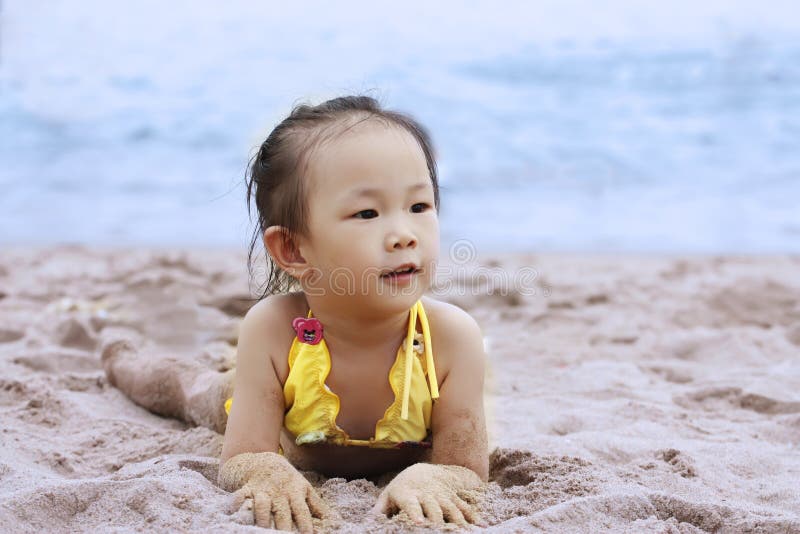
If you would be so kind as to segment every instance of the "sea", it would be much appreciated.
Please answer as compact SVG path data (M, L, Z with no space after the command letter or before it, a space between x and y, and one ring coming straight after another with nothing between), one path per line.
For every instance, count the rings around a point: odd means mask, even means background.
M0 246L58 244L247 247L255 225L246 209L244 179L248 160L272 128L298 103L314 103L345 94L369 94L387 106L413 115L430 130L440 161L442 248L465 247L476 254L497 252L800 253L800 4L796 1L557 1L321 2L192 1L2 0L0 7Z

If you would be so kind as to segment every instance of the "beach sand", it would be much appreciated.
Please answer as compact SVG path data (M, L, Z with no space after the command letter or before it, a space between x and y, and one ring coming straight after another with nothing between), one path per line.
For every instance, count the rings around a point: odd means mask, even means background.
M800 532L800 257L580 255L515 255L485 257L463 264L447 263L430 296L455 303L471 313L483 327L489 362L485 394L491 453L491 483L479 506L494 532ZM108 383L100 363L99 346L114 328L134 329L169 355L196 359L222 371L233 365L238 322L248 307L249 291L244 252L217 250L106 249L63 246L52 248L4 248L0 261L0 532L136 530L246 532L253 517L230 511L231 495L214 486L223 437L210 430L148 413ZM339 532L403 532L411 530L403 514L377 522L364 518L381 489L368 480L329 479L306 472L313 485L342 515Z

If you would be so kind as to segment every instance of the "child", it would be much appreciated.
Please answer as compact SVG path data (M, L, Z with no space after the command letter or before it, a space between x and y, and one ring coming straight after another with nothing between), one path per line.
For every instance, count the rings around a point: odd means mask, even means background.
M483 486L488 477L488 454L482 396L485 358L480 328L465 311L423 295L432 281L439 251L438 184L435 159L428 135L416 121L405 115L383 109L370 97L342 97L313 107L300 105L269 134L251 164L248 176L248 207L254 197L259 223L252 244L262 239L271 262L265 297L249 310L241 323L232 398L225 405L229 409L218 479L220 486L236 493L238 503L251 498L257 525L311 531L312 517L331 518L333 513L298 470L313 470L329 476L355 478L402 470L382 491L372 513L406 512L415 523L482 523L476 511L461 496ZM172 410L186 416L187 407Z

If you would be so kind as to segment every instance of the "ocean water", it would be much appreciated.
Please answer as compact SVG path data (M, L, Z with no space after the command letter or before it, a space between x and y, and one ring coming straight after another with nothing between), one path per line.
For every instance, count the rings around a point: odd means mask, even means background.
M55 243L246 246L252 229L245 207L244 172L249 157L271 129L297 103L352 93L368 93L390 107L411 113L429 128L440 157L442 248L467 243L475 251L800 252L800 4L789 2L675 1L662 6L632 0L536 2L502 6L495 2L406 2L386 8L363 2L231 3L143 1L125 4L84 0L28 2L4 0L0 12L0 244Z

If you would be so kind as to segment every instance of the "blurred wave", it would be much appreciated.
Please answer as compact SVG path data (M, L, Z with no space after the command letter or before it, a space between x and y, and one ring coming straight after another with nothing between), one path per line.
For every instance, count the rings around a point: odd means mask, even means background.
M350 1L332 7L321 2L285 7L234 1L223 13L211 2L176 3L169 11L152 1L122 7L94 1L56 1L34 4L4 1L0 16L0 243L48 243L244 245L250 228L244 205L243 176L248 157L275 123L299 100L317 101L343 93L365 92L418 117L431 131L441 159L443 245L466 237L484 251L541 250L800 252L800 29L793 26L800 9L787 2L734 4L714 1L698 6L686 2L645 9L633 1L611 0L603 13L584 22L588 2L544 2L499 12L495 4L442 2L434 6L412 3L401 9L376 8Z

